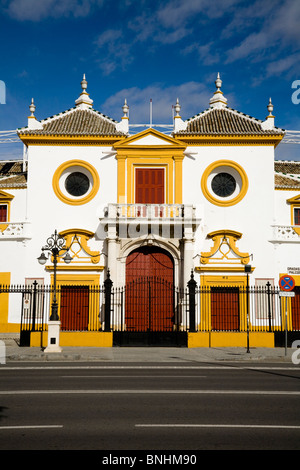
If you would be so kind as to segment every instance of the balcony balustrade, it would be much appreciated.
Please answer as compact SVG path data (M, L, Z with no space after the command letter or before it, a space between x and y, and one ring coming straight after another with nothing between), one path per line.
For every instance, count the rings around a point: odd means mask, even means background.
M29 223L27 222L1 222L0 225L0 240L7 239L27 239L31 238L30 234L29 233Z

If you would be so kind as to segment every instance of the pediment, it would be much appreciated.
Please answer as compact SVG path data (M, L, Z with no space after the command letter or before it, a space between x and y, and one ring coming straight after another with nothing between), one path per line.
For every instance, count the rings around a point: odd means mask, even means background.
M293 197L287 200L287 203L294 204L300 204L300 194L298 195Z
M116 144L114 146L115 149L128 147L127 148L134 147L135 148L139 147L143 148L148 147L160 148L163 147L168 148L185 149L186 145L183 144L177 140L172 137L151 128L152 129L147 129L139 133L124 139L120 141Z

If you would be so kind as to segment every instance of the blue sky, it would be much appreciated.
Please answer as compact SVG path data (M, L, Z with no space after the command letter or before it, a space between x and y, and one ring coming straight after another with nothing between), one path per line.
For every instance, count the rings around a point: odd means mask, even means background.
M172 106L179 97L182 118L186 119L208 108L210 98L215 90L214 82L219 71L223 82L222 89L230 107L263 120L268 114L266 107L270 96L274 105L275 125L290 130L300 130L300 105L292 101L293 92L299 102L300 94L291 86L298 79L300 89L300 0L174 0L168 1L140 0L0 0L0 47L1 55L0 78L6 85L6 104L0 104L0 131L15 129L27 125L28 107L33 96L36 106L36 118L43 119L73 107L81 91L80 82L85 72L88 83L88 90L97 110L119 121L122 115L122 107L125 97L130 106L130 123L149 123L149 103L152 98L153 123L172 124ZM281 145L276 151L276 159L300 160L300 145ZM0 159L22 157L22 145L0 144Z

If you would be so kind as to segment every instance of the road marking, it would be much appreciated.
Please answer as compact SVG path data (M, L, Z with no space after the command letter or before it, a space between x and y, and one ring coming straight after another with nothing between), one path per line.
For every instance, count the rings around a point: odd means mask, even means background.
M4 430L27 429L42 429L47 428L45 429L54 428L61 428L64 426L62 425L21 425L17 426L0 426L0 430Z
M63 375L59 377L64 378L112 378L110 379L117 378L125 378L123 379L130 378L174 378L178 379L193 378L207 378L207 376L199 375L180 375L182 376L174 375L166 375L168 376L160 375L129 375L125 374L127 375Z
M300 395L300 391L273 391L253 390L255 391L247 390L154 390L149 389L147 390L127 389L121 390L110 389L104 390L73 390L75 389L67 390L52 390L14 390L0 391L0 395L29 395L48 394L52 395L57 394L67 394L71 395L80 394L152 394L161 394L178 395L182 394L186 395L193 394L198 394L233 395L283 395L298 396Z
M136 424L135 427L150 428L168 428L172 427L173 428L253 428L258 429L260 428L265 429L300 429L300 426L290 425L246 425L240 424L236 425L224 424Z
M245 370L287 370L299 371L300 369L299 367L291 366L286 367L278 366L240 366L236 365L213 366L202 365L192 366L153 366L149 365L139 366L124 366L120 365L116 366L60 366L49 366L46 364L42 366L5 366L7 365L0 366L0 371L17 370L89 370L129 370L127 369L136 370L230 370L234 371Z

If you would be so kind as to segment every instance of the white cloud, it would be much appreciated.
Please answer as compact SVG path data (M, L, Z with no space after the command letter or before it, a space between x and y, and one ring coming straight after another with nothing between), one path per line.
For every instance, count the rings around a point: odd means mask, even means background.
M183 119L187 119L201 112L209 107L209 100L215 90L213 82L208 89L203 83L192 81L176 86L164 87L160 83L143 88L133 87L121 90L107 99L101 106L101 111L115 119L120 120L122 113L122 107L126 98L129 109L129 113L130 123L141 123L148 124L150 115L150 99L152 99L152 103L153 123L160 124L172 124L172 108L178 97L181 108L181 115Z
M7 0L3 2L4 6L4 11L15 20L22 21L28 20L33 21L39 21L49 17L53 17L56 18L69 16L78 17L84 17L90 14L92 6L102 6L102 0L27 0Z

